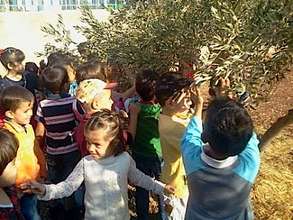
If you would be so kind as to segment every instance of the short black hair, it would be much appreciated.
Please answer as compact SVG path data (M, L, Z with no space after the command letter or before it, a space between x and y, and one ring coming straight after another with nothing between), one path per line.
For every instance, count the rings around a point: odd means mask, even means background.
M15 63L20 63L24 61L25 57L24 52L19 49L11 47L8 47L1 52L0 56L0 60L3 66L8 70L8 64L15 65Z
M38 74L39 70L39 68L36 63L32 62L26 62L25 65L25 71L27 71L31 73Z
M45 88L50 91L50 92L59 94L61 92L66 90L65 87L68 81L68 76L67 71L64 67L60 66L49 66L43 70L43 72L41 76L41 82L44 88Z
M19 145L18 141L14 135L6 129L0 128L0 171L0 177L3 173L3 172L8 164L16 157L17 151Z
M32 93L27 89L23 87L19 86L11 86L4 89L1 94L0 105L1 103L1 108L4 112L9 111L15 112L19 107L21 103L26 102L32 102L34 101L34 97Z
M176 93L181 91L182 89L190 86L193 81L190 79L186 77L181 73L177 72L167 72L160 76L156 84L155 91L155 95L158 101L161 106L164 106L166 101L171 97L175 95Z
M158 78L158 73L152 70L143 70L142 72L138 74L136 78L136 82L135 87L136 87L136 91L140 97L143 101L151 101L155 96L155 87L156 81Z
M84 80L91 79L99 79L103 81L107 81L107 71L108 67L107 63L104 63L96 61L90 61L78 66L76 73L76 79L77 83L79 83Z
M203 142L208 142L212 149L217 153L225 157L234 156L240 154L245 148L252 135L253 131L253 125L252 120L246 109L240 104L234 100L227 98L217 98L209 104L206 113L206 117L203 130L202 136Z

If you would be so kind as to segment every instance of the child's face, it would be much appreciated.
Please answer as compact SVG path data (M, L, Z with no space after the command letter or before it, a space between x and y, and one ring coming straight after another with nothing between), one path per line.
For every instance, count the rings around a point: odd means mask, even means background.
M68 77L69 82L73 82L76 78L76 72L74 68L72 67L74 66L68 65L66 66L65 67L67 71Z
M22 62L14 62L13 64L9 65L9 71L12 71L19 74L22 74L24 70L24 66Z
M17 109L13 112L11 110L9 118L10 117L16 123L22 125L26 125L30 123L30 120L33 113L32 109L33 107L33 102L22 102Z
M111 110L113 102L112 98L111 97L111 90L109 89L104 89L101 95L100 95L93 100L94 104L96 107L96 109L107 109Z
M107 131L103 129L96 129L98 130L89 131L85 133L85 135L87 143L87 148L90 154L97 159L102 158L110 154L110 149L109 147L112 140L113 139L105 138L107 135Z
M17 171L15 163L15 159L8 163L1 176L0 175L1 185L0 187L7 187L15 184Z

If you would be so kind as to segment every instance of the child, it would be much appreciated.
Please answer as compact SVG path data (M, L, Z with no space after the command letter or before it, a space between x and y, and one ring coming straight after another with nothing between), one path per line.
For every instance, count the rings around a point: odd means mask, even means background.
M156 84L156 96L162 108L162 112L159 118L159 129L163 160L164 161L160 178L163 182L169 182L175 189L175 197L171 199L166 207L162 209L162 220L171 219L182 220L184 219L188 196L188 190L186 182L186 176L180 150L180 142L185 129L189 121L189 111L191 103L190 97L186 96L177 102L174 98L183 88L188 88L193 81L184 77L182 73L169 72L160 77Z
M108 77L107 76L108 67L107 64L98 62L99 61L90 61L81 65L77 68L76 76L76 80L78 84L82 81L88 79L99 79L103 81L107 81Z
M190 195L188 201L185 219L253 219L253 216L249 200L249 194L259 169L260 160L259 156L258 141L253 131L253 126L251 118L245 109L239 104L233 100L226 98L217 98L210 103L206 112L206 119L202 127L202 114L203 100L198 91L192 88L192 98L195 102L195 113L188 126L183 137L181 145L182 154L185 167Z
M160 105L155 102L155 84L158 74L147 69L137 76L135 85L136 91L142 100L138 104L130 106L130 121L129 130L135 140L132 149L132 156L136 162L137 168L146 174L157 179L158 179L161 172L161 150L158 126L158 121L161 109ZM149 205L149 192L140 187L136 187L136 207L138 219L143 220L149 219L148 215Z
M60 66L55 66L53 67L47 67L42 74L42 82L47 92L47 98L39 102L36 118L37 122L36 135L40 141L45 135L45 147L47 154L48 176L49 181L53 183L57 183L64 180L68 176L80 159L80 155L76 141L74 139L74 130L77 125L77 119L75 116L75 111L82 115L84 113L80 103L76 99L76 98L66 93L67 89L66 84L68 81L68 77L66 69ZM55 208L51 209L53 213L57 208L57 206L63 207L63 202L59 202L59 204L55 203ZM68 211L74 207L74 205L69 205L64 209ZM73 201L72 198L67 201Z
M33 93L37 86L35 82L37 81L37 80L36 76L32 81L30 76L26 74L24 74L24 67L23 62L25 58L25 57L24 53L20 50L12 47L9 47L4 50L0 55L0 61L7 71L7 73L1 77L0 82L0 91L1 91L7 87L12 86L20 86L24 87L28 89Z
M20 207L15 188L11 186L15 184L16 174L15 158L17 153L18 147L18 142L14 135L5 129L0 129L0 176L1 187L0 190L0 219L24 219L20 211Z
M113 83L106 83L98 79L89 79L81 82L78 87L77 92L77 96L76 94L77 99L83 103L83 107L86 113L84 116L79 119L80 123L77 128L75 132L76 141L77 141L82 157L88 154L86 146L86 142L84 136L84 126L86 121L90 118L92 114L102 109L107 109L111 110L113 102L111 98L111 89L117 85ZM77 112L76 115L80 115Z
M29 123L32 115L32 110L34 99L33 94L25 88L18 86L11 86L3 90L1 100L1 105L5 113L6 119L4 125L4 127L15 135L19 143L19 149L18 149L15 163L17 169L16 186L30 180L35 180L41 177L46 177L46 172L44 158L43 154L39 147L35 141L35 135L32 127ZM37 202L35 196L28 194L24 194L21 199L21 206L23 215L27 219L40 219L36 208Z
M67 73L67 78L69 86L67 93L69 94L73 96L76 94L77 85L76 78L76 72L74 63L73 59L69 56L60 52L55 52L51 54L48 57L47 67L60 66L61 66L66 69Z
M86 191L84 203L86 208L85 219L90 219L125 220L129 218L127 187L127 179L134 184L141 186L160 194L165 190L172 194L172 187L156 181L145 175L136 168L135 163L132 159L129 154L125 152L125 147L121 141L122 134L121 123L119 115L109 110L101 110L100 112L94 113L85 126L85 135L88 143L87 146L90 154L81 160L70 175L66 180L56 185L45 185L34 182L22 185L23 189L27 189L39 194L39 199L47 200L69 196L80 186L83 181L85 182Z

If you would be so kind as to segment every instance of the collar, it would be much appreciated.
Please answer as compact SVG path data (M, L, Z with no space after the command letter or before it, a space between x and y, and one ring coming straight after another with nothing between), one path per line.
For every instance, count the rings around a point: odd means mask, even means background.
M232 165L237 161L238 157L236 154L236 156L232 156L227 158L223 160L218 160L211 157L206 154L202 148L201 158L206 164L212 167L217 169L221 169L226 168Z
M47 99L51 99L54 100L62 98L70 97L70 95L66 93L63 93L63 92L59 94L55 94L49 91L47 91Z
M13 123L10 121L6 119L5 118L5 123L7 124L13 129L17 132L19 133L22 132L27 132L28 126L30 125L21 125Z

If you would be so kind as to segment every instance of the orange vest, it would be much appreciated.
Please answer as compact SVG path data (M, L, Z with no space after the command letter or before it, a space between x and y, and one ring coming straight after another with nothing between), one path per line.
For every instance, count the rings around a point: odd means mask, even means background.
M4 127L15 135L19 142L19 146L15 162L17 171L16 180L16 185L32 180L36 180L40 176L45 176L46 170L45 165L45 161L43 153L40 149L35 139L35 135L33 129L31 125L27 125L23 128L17 126L12 124L11 122L5 121Z

